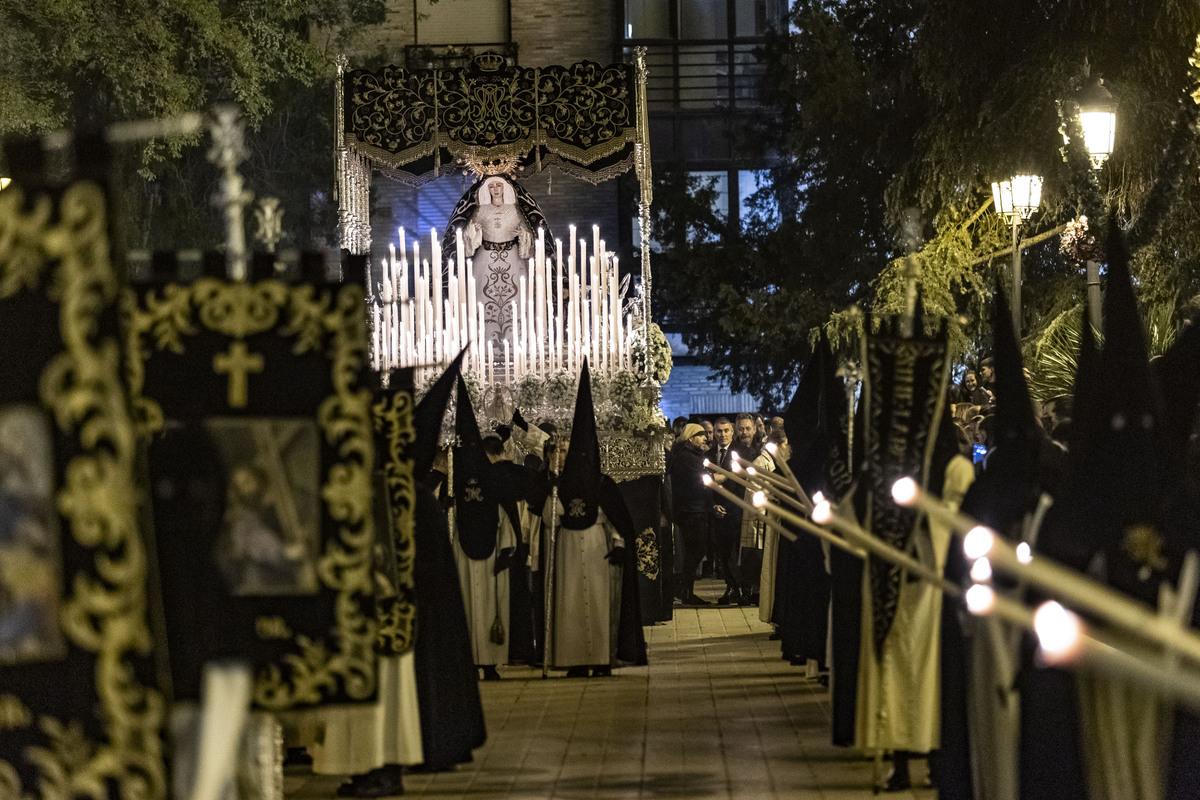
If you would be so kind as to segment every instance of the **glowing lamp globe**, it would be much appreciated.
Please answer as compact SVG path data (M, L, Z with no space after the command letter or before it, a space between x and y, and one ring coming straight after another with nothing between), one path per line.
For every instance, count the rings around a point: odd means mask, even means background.
M1105 87L1101 78L1091 76L1076 98L1079 108L1079 120L1083 133L1084 145L1091 159L1094 168L1099 168L1113 151L1115 140L1117 102Z
M992 182L994 207L997 213L1007 219L1028 219L1040 205L1042 177L1033 175L1017 175L1008 181Z

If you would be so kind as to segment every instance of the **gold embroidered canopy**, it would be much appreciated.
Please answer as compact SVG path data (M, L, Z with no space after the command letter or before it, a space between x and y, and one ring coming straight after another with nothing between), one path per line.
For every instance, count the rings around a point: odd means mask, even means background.
M525 163L539 171L550 163L574 176L596 183L627 171L635 164L638 143L644 143L644 92L640 89L637 69L631 64L604 65L585 61L566 66L530 67L507 66L500 55L484 52L465 68L412 70L390 65L377 70L349 70L342 77L343 106L341 116L345 145L378 167L409 183L422 183L463 164L481 173L488 165Z

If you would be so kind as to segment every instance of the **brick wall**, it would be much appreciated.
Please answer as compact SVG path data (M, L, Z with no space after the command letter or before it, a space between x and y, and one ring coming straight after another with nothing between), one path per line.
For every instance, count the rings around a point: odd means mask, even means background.
M511 0L510 11L512 38L518 45L521 66L544 66L586 60L608 63L613 60L617 4L614 0Z

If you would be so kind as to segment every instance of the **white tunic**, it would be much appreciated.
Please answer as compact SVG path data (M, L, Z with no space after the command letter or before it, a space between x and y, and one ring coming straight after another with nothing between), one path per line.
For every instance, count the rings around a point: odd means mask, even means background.
M508 630L510 623L510 574L507 569L497 576L493 573L498 551L517 547L516 537L508 515L501 510L496 549L486 560L472 560L456 542L454 548L460 586L462 590L475 665L493 665L508 663ZM502 643L492 642L492 632L498 619L505 633Z
M856 726L856 746L863 751L902 750L923 753L938 748L940 739L940 632L942 593L940 588L902 576L898 606L891 630L884 644L881 658L877 658L873 640L872 611L869 569L864 569L862 586L863 606ZM920 528L914 538L915 558L939 572L943 572L951 535L949 527L930 519L927 536ZM956 455L948 465L941 495L948 505L956 509L975 475L971 461Z
M558 527L556 531L553 618L550 664L558 668L611 665L615 659L621 595L621 566L608 563L606 556L612 548L624 545L623 539L600 510L595 525L583 530L569 530ZM543 525L548 525L549 499Z
M305 746L313 759L313 773L327 775L352 775L364 773L385 765L416 765L424 762L413 651L400 656L379 656L379 689L377 701L370 704L321 707L279 715L288 746Z

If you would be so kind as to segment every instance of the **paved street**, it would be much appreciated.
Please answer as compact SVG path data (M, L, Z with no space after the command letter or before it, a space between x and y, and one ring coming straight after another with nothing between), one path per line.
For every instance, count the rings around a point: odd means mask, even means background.
M835 800L871 797L872 763L829 743L828 691L779 659L777 642L767 640L771 628L757 620L757 608L677 609L674 622L647 629L651 654L649 667L619 669L611 679L543 679L527 668L501 668L502 682L481 683L489 736L473 762L452 773L405 776L406 797L529 798L747 798L825 798ZM289 800L331 799L340 780L289 771L284 785ZM932 789L889 796L933 799ZM720 592L715 582L706 582L700 593L713 598ZM914 779L924 779L924 763L914 762Z

